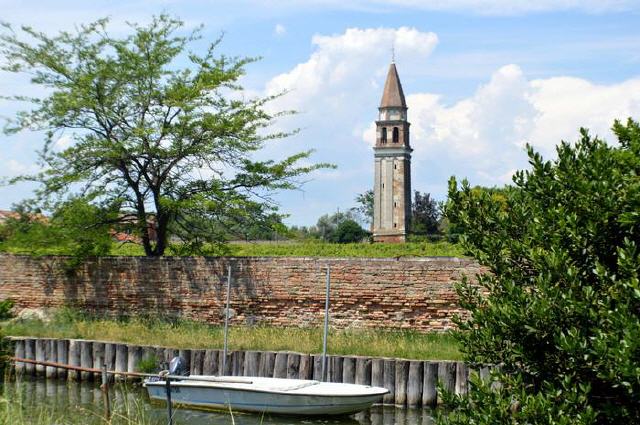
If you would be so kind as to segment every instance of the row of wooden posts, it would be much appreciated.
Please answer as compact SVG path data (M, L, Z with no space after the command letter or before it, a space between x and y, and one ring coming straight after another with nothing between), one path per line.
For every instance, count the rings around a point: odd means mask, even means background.
M192 375L256 376L281 378L322 380L322 355L264 351L232 351L227 354L227 360L223 361L223 350L180 349L152 346L144 346L98 341L71 339L17 338L12 339L16 358L87 368L101 369L105 365L106 369L118 372L139 372L142 360L147 366L153 358L158 365L169 362L173 357L180 356L184 358ZM438 402L437 384L439 380L445 390L461 394L467 393L470 370L463 362L410 360L353 356L332 356L328 357L326 376L327 381L359 384L385 387L391 392L384 397L383 403L412 407L435 407ZM98 373L63 369L50 366L20 362L15 362L16 372L25 375L40 375L50 379L66 379L72 381L101 381ZM482 377L489 377L489 370L485 368L478 371Z

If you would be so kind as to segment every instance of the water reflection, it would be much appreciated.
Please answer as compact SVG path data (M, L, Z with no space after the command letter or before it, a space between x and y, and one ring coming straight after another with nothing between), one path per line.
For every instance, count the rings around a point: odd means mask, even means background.
M295 417L234 413L232 418L230 413L220 412L206 412L181 408L175 410L174 425L225 425L234 423L238 425L401 425L433 425L431 411L424 409L402 409L389 406L375 406L368 410L351 416L333 417ZM102 418L103 410L103 396L98 386L90 383L75 384L64 381L50 380L27 379L16 382L5 382L2 388L3 395L10 400L20 398L26 409L41 407L51 408L56 415L73 416L78 419L77 423L92 425L105 424ZM154 423L162 424L166 422L166 408L163 404L150 403L145 390L139 386L129 385L118 385L111 389L110 395L114 409L123 408L144 410Z

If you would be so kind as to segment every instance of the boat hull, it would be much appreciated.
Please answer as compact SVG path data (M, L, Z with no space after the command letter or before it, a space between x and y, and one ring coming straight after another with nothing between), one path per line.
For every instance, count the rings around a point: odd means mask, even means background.
M235 388L229 385L201 384L185 381L171 382L171 398L173 403L201 408L277 414L314 415L334 415L354 413L368 408L373 404L381 400L386 390L370 391L371 387L347 384L338 384L352 386L354 391L360 388L368 390L356 395L342 394L337 395L312 393L279 391L274 392L262 389L259 385L252 389L245 385L241 388ZM166 387L164 382L146 382L145 386L151 399L166 401Z

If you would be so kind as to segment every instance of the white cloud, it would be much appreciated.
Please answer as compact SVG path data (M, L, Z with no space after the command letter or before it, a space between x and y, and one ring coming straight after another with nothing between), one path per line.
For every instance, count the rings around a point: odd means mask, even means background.
M624 120L629 117L640 118L640 77L614 84L606 85L597 85L583 79L568 77L556 77L551 78L531 81L530 85L532 89L531 101L538 111L530 137L534 145L549 152L561 140L571 141L577 138L577 128L584 127L589 128L592 133L613 142L614 138L610 128L615 118Z
M376 116L382 88L391 57L391 46L395 48L401 75L407 76L426 66L428 58L438 41L435 33L419 31L411 27L395 28L351 28L340 34L332 35L315 35L312 40L314 50L307 60L298 64L288 71L274 77L265 85L264 93L269 95L287 91L286 95L274 101L270 107L274 110L297 110L300 114L281 120L279 126L283 129L302 128L299 135L271 144L261 155L277 157L308 149L316 150L311 160L315 162L329 162L338 165L338 171L319 172L311 176L314 180L305 185L305 195L298 192L283 194L280 198L283 206L302 203L306 205L317 195L316 201L327 206L312 215L335 211L336 205L351 206L355 195L368 189L371 185L369 176L372 160L372 150L360 141L361 132ZM336 184L336 175L341 177L340 184Z
M524 144L529 143L548 157L554 156L556 146L561 140L574 141L578 136L578 128L583 127L611 142L616 142L610 128L615 119L640 118L640 79L631 79L617 84L597 85L583 79L568 77L527 80L519 66L511 64L500 68L492 76L489 82L479 87L474 94L451 105L445 105L437 94L415 93L407 96L415 163L426 165L438 164L443 170L440 178L443 185L447 175L467 176L476 184L495 185L509 182L516 169L526 167ZM433 177L418 167L414 167L414 181L430 181ZM375 124L371 124L362 134L362 140L370 144L374 138Z
M360 117L367 116L374 116L381 89L391 57L391 46L395 46L396 54L405 69L422 67L438 41L437 36L433 33L419 31L413 28L402 27L397 29L384 28L370 29L349 28L342 34L330 36L317 35L311 40L316 49L306 61L297 65L288 72L276 76L266 84L265 93L271 95L287 91L287 95L276 100L271 106L274 110L295 110L301 113L291 122L304 129L313 128L313 131L319 130L338 129L349 133Z
M314 180L305 186L305 194L282 195L282 205L315 203L326 208L315 207L314 215L334 211L336 206L352 205L354 196L371 186L373 157L371 147L375 138L375 118L390 57L390 46L396 44L399 71L409 108L413 154L413 188L432 192L438 199L445 196L447 179L452 175L469 178L475 185L501 185L510 182L515 171L528 167L524 144L531 143L547 157L554 156L554 146L562 139L570 141L577 139L579 127L584 126L612 141L613 137L609 130L614 118L640 117L640 79L633 79L615 84L597 85L583 79L568 77L529 80L519 65L511 64L500 67L470 95L453 103L447 103L440 93L418 92L411 88L430 66L430 55L439 40L435 34L410 28L390 29L386 28L364 29L353 28L335 36L317 35L311 40L315 48L307 60L269 81L263 91L268 94L291 91L273 104L275 109L295 109L302 112L285 122L284 126L303 128L300 135L278 143L268 151L275 156L311 148L316 150L313 160L338 164L338 172L315 172Z
M285 26L281 24L277 24L274 29L274 34L277 36L281 36L285 35L287 31Z

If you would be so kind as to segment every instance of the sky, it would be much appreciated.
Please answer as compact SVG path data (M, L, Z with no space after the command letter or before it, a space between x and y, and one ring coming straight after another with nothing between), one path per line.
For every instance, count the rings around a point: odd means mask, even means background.
M615 119L640 118L640 0L303 0L150 0L38 1L0 0L0 20L16 25L26 24L51 34L108 16L115 35L128 32L127 22L147 23L154 14L166 13L183 19L189 29L204 24L204 40L192 47L204 49L207 43L224 34L219 50L226 55L260 57L259 61L248 66L242 84L248 94L261 96L288 91L269 106L273 110L297 110L299 114L279 120L273 130L301 130L295 136L269 143L258 157L278 159L308 149L315 150L309 162L331 162L338 168L313 172L301 188L274 196L289 225L313 225L320 215L354 207L356 195L373 187L373 149L377 109L394 46L395 60L407 100L413 151L412 166L412 188L445 200L449 177L466 178L474 185L499 186L509 183L514 172L527 167L526 143L552 159L556 143L577 140L579 127L586 127L593 133L615 144L610 128ZM12 136L0 135L0 179L38 170L35 151L43 146L43 134L24 132ZM26 77L0 72L0 96L39 93ZM0 209L7 209L32 193L33 185L0 186ZM12 116L20 109L19 105L0 99L0 119ZM62 136L58 144L63 147L70 139Z

